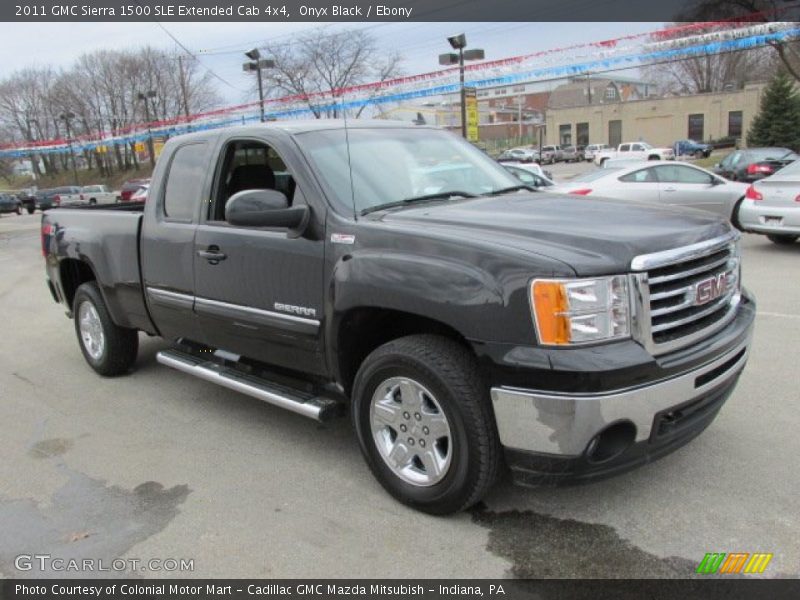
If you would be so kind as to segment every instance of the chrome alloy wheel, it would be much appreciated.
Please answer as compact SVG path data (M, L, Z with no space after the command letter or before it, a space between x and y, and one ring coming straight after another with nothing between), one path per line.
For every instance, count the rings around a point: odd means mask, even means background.
M450 466L453 452L453 441L447 417L434 396L418 382L406 377L394 377L384 381L377 387L370 404L370 422L372 434L379 453L394 474L407 483L423 487L432 486L444 478Z
M78 313L79 327L82 342L85 349L92 359L97 360L103 355L105 344L105 337L99 315L95 307L91 302L86 301L80 304Z

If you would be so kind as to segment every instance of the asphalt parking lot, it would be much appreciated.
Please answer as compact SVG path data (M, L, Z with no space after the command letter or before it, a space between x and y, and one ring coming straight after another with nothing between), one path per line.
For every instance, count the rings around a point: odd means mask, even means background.
M101 379L86 365L77 346L73 326L46 291L36 215L0 216L0 436L4 447L0 473L0 576L33 577L42 572L15 570L16 555L42 553L68 558L194 559L193 572L139 571L122 574L149 577L687 577L707 552L773 552L766 577L800 576L800 481L797 476L800 422L797 362L800 348L800 244L778 248L762 236L744 236L743 281L758 297L759 309L750 361L735 392L711 427L692 443L660 461L616 478L585 486L531 490L500 482L480 509L446 518L427 517L393 501L372 477L360 455L348 419L322 425L158 365L154 354L167 344L143 336L135 373L116 379ZM554 175L565 177L589 166L556 165Z

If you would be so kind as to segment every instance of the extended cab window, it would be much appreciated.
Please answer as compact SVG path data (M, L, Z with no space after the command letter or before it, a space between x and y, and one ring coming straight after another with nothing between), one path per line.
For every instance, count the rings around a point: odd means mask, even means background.
M207 147L205 143L196 143L183 146L177 149L171 161L165 189L164 204L164 213L167 218L172 220L191 221L198 203L201 199L202 188L207 167L206 162Z
M628 144L624 144L619 147L619 152L625 152L630 151L630 145Z
M249 140L231 141L225 151L221 171L219 175L213 202L210 210L209 221L225 221L225 206L230 197L241 191L255 189L273 189L281 192L287 197L290 207L294 202L296 183L284 161L273 148L261 142Z

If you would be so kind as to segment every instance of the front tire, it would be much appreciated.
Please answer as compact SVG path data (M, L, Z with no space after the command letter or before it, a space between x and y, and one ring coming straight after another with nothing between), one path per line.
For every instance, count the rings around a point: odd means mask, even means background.
M479 501L496 479L501 463L501 452L487 390L478 373L474 358L468 350L453 340L434 335L413 335L388 342L371 353L363 362L354 381L352 415L361 450L372 472L384 488L400 502L430 514L444 515L463 510Z
M795 235L775 235L771 234L766 236L772 243L783 246L786 245L792 245L799 237Z
M73 303L73 312L76 332L81 350L87 363L99 374L105 376L116 376L128 372L136 359L138 348L138 331L115 325L111 318L96 282L92 281L81 285L76 292Z

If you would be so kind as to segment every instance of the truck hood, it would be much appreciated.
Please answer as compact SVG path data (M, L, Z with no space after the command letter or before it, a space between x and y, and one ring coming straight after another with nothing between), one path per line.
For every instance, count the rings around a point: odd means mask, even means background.
M517 193L501 196L470 199L404 209L375 214L381 221L394 227L408 228L417 234L424 232L430 235L457 236L468 245L472 239L482 244L494 245L525 253L544 255L567 264L580 276L626 272L630 270L630 262L635 256L681 247L723 235L731 229L725 220L706 213L595 197L590 198L542 193Z

